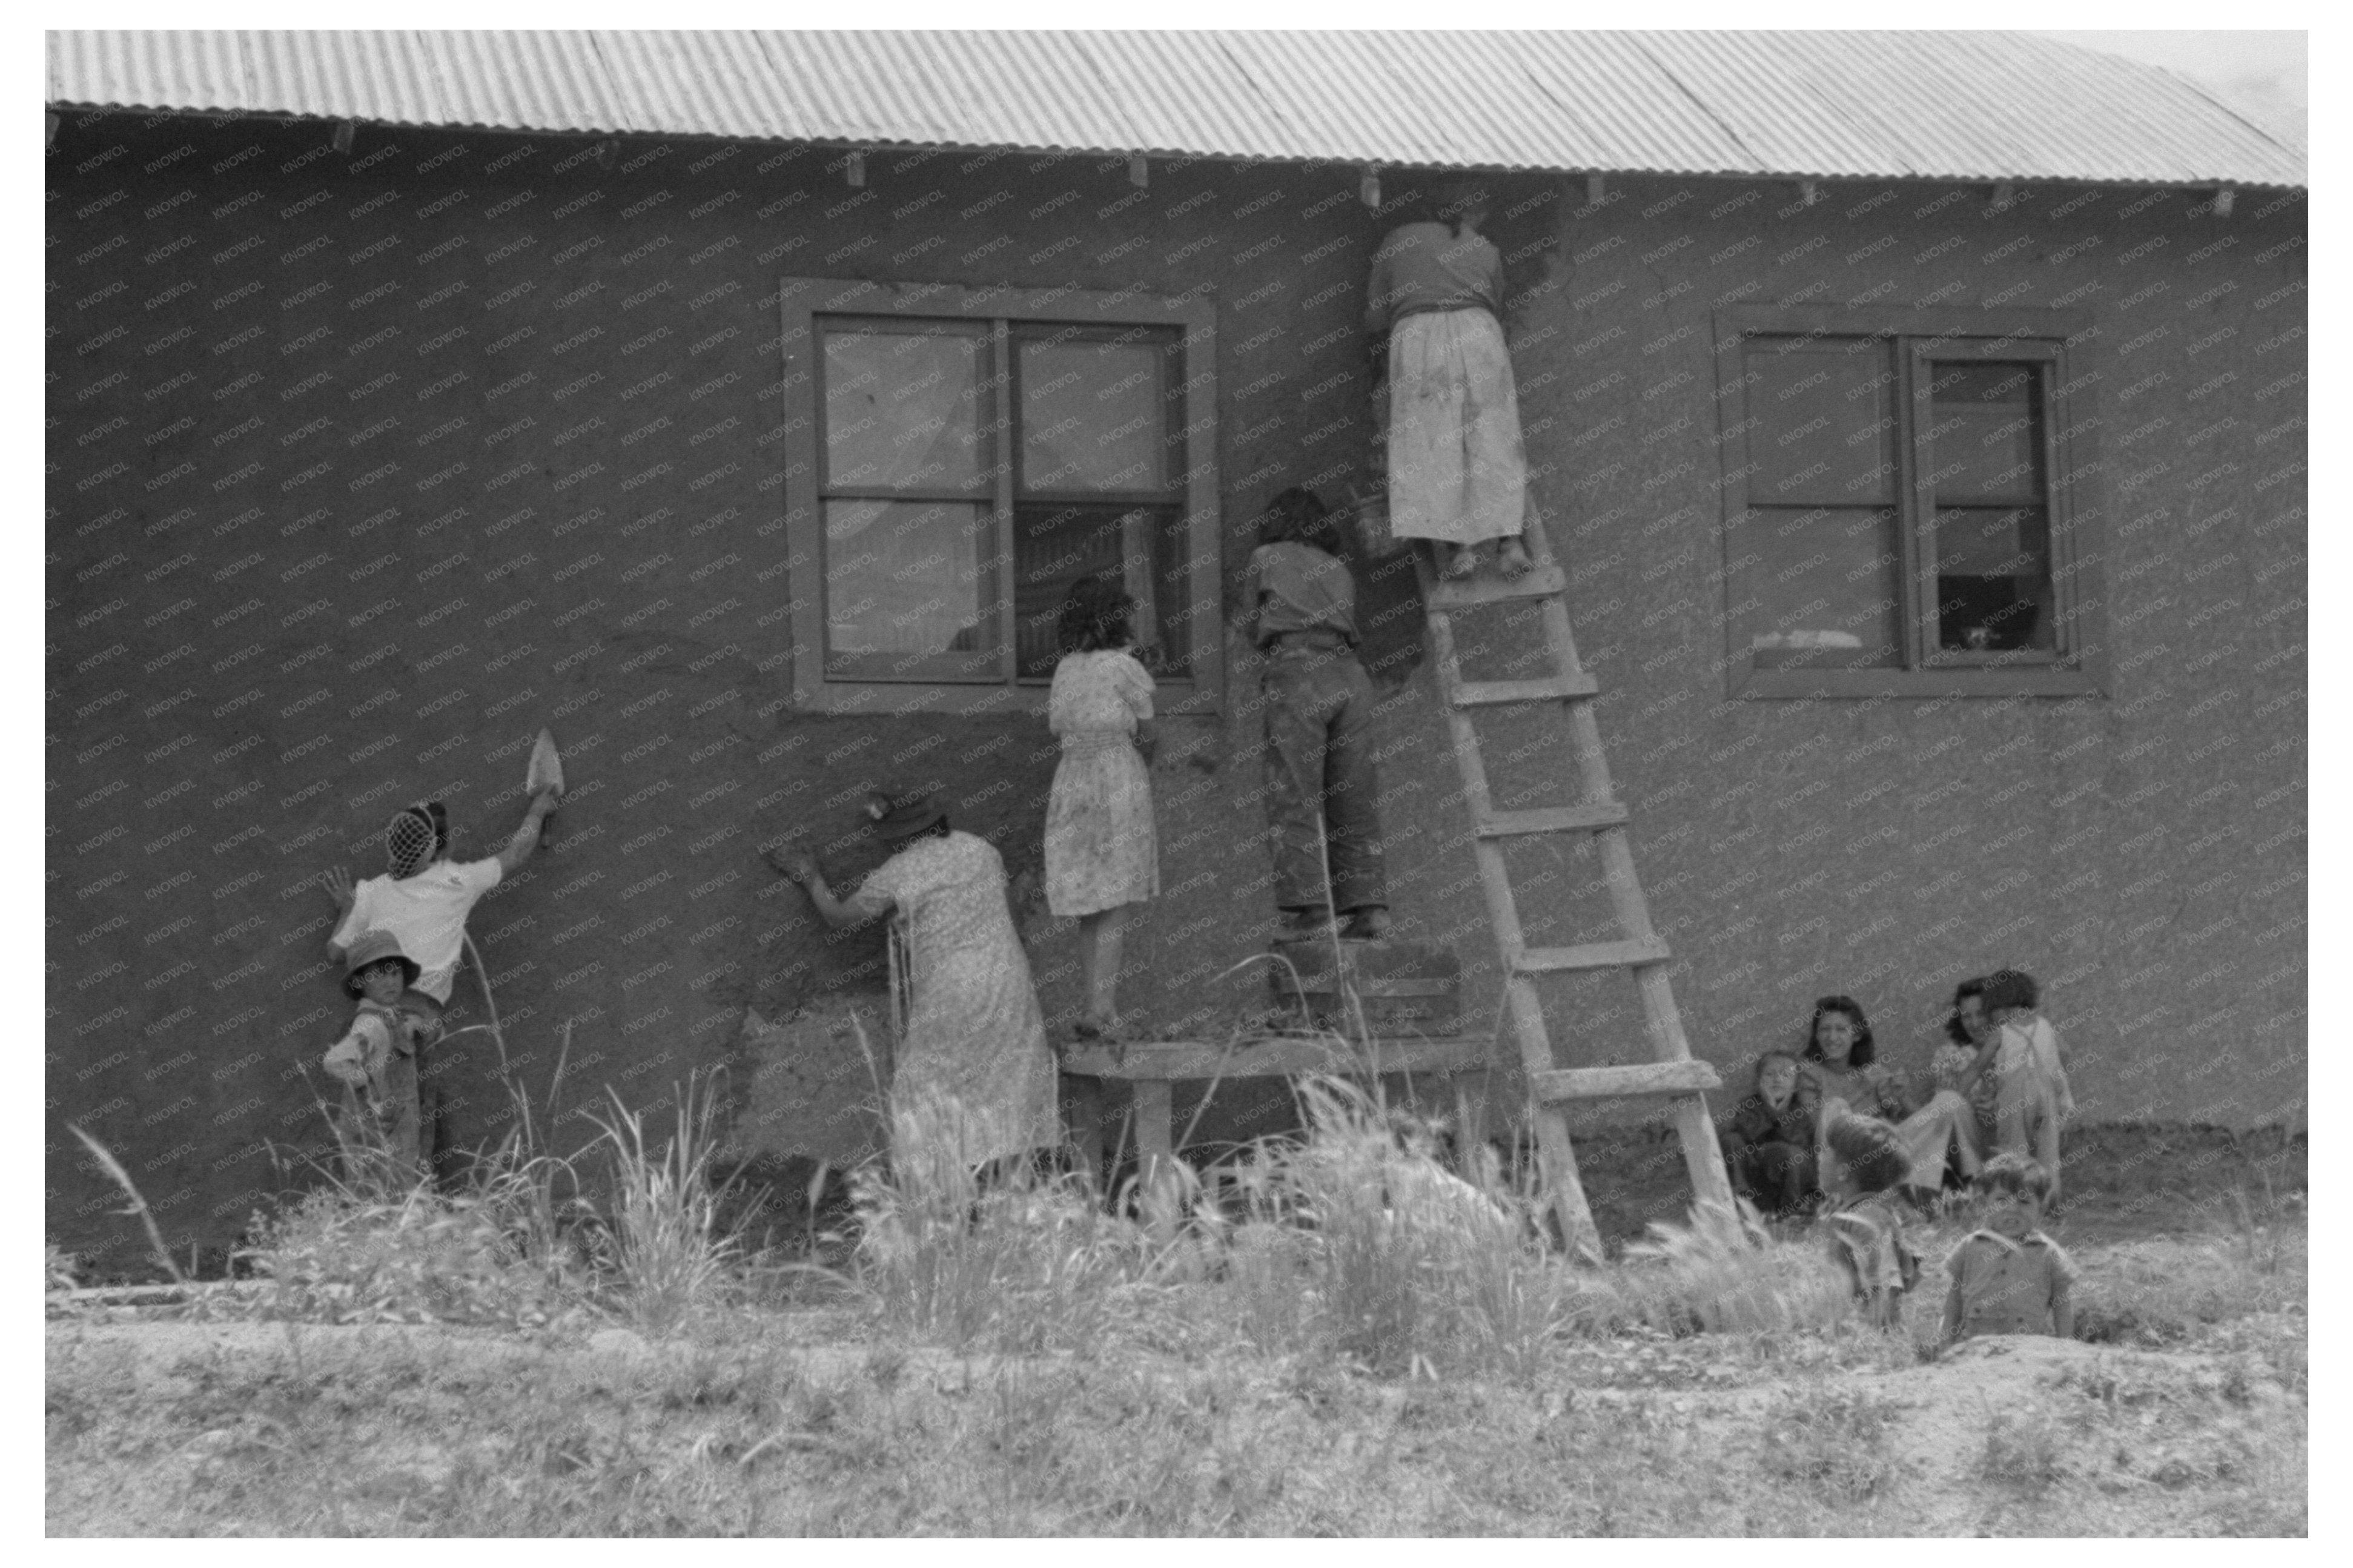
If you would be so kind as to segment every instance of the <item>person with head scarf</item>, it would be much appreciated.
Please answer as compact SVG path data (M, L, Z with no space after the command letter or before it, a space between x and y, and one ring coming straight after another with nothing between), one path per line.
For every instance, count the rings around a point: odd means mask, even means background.
M1513 369L1500 321L1504 305L1503 261L1497 247L1479 232L1492 205L1489 195L1477 182L1455 180L1418 199L1375 251L1368 288L1366 323L1377 347L1385 346L1388 390L1386 445L1388 514L1394 536L1432 540L1443 576L1459 577L1473 573L1491 541L1498 568L1511 577L1524 574L1531 563L1523 544L1526 467Z
M1060 1146L1056 1069L1027 958L1012 920L1003 860L987 840L952 828L937 795L922 789L871 795L865 809L873 833L892 853L846 899L836 898L812 850L797 844L766 850L769 865L804 888L822 919L839 929L890 914L905 934L911 994L890 1090L894 1163L952 1159L967 1168L1002 1173ZM901 1146L908 1137L932 1137L935 1144L921 1150Z
M543 822L556 808L558 794L551 788L535 795L512 839L494 858L462 863L449 859L450 838L446 809L439 801L421 802L404 808L385 826L386 874L353 884L343 867L331 868L324 880L342 914L327 947L332 961L342 964L361 936L372 931L389 932L422 971L414 987L440 1005L448 1003L462 951L466 919L476 901L528 860L540 841Z

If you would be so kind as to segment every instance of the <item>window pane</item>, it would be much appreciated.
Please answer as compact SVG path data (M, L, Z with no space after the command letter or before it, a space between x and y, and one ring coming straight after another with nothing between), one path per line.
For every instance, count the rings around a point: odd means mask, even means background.
M1931 363L1930 421L1921 458L1938 505L1975 502L2042 503L2039 366L2032 363L1969 362Z
M1751 508L1735 531L1731 558L1738 564L1734 587L1757 667L1871 668L1900 666L1898 598L1900 564L1894 546L1894 513L1890 510Z
M2047 512L2038 509L1938 509L1935 520L1938 647L1948 651L2054 650Z
M1788 347L1782 340L1754 341L1745 358L1750 379L1746 400L1750 498L1759 504L1863 507L1893 504L1895 488L1894 400L1887 349L1867 339Z
M1157 674L1179 675L1187 668L1184 637L1171 613L1184 602L1183 567L1175 558L1179 525L1176 510L1088 506L1029 505L1018 509L1016 523L1015 595L1018 668L1021 677L1050 677L1059 654L1057 632L1060 610L1072 583L1098 572L1116 576L1138 605L1134 619L1137 657Z
M983 489L984 435L980 419L984 343L977 335L860 330L828 330L824 348L827 488L923 489L976 490Z
M940 654L985 652L994 645L983 555L990 535L987 508L976 504L829 500L825 501L828 647L829 654Z
M1029 342L1020 344L1022 485L1027 491L1154 490L1166 488L1167 446L1161 368L1167 351L1157 342L1123 343L1082 339L1064 342Z

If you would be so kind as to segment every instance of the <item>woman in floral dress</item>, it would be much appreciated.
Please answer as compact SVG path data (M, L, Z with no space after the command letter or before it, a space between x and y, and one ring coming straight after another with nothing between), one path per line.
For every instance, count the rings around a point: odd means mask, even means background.
M952 829L935 795L871 796L867 808L876 834L896 851L846 900L836 899L810 850L798 846L770 853L771 864L803 887L828 924L846 928L890 912L904 925L910 958L912 996L890 1095L894 1141L917 1128L954 1127L965 1166L1005 1168L1059 1144L1056 1074L1028 962L1010 915L1003 861L986 839ZM905 1162L917 1152L894 1146L893 1161Z
M1073 1031L1083 1040L1116 1035L1115 995L1129 908L1157 895L1156 842L1148 768L1155 748L1152 678L1132 652L1134 599L1106 576L1089 576L1073 584L1061 613L1057 637L1061 651L1049 696L1049 727L1060 741L1062 752L1051 787L1044 837L1045 891L1051 914L1080 920L1086 1011Z

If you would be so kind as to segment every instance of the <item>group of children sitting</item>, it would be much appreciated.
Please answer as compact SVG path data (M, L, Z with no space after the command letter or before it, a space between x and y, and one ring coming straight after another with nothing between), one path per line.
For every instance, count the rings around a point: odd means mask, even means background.
M2038 987L2023 972L2006 970L1960 985L1947 1029L1951 1043L1937 1052L1926 1104L1913 1110L1898 1079L1873 1061L1870 1030L1860 1007L1846 996L1821 999L1803 1053L1769 1050L1757 1063L1754 1092L1738 1105L1722 1133L1727 1166L1742 1194L1773 1213L1819 1215L1875 1323L1894 1327L1920 1271L1919 1257L1905 1234L1905 1210L1941 1208L1947 1184L1966 1182L1977 1202L1980 1225L1947 1260L1950 1287L1942 1324L1945 1342L1980 1334L2029 1333L2072 1337L2073 1263L2039 1227L2058 1192L2058 1132L2073 1110L2055 1030L2039 1013Z

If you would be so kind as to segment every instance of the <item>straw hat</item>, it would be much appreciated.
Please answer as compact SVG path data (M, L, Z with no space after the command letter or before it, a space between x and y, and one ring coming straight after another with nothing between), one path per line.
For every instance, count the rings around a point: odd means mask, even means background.
M930 829L944 819L945 813L938 793L928 788L895 793L878 791L869 795L864 809L876 836L885 843L895 844L910 839Z

